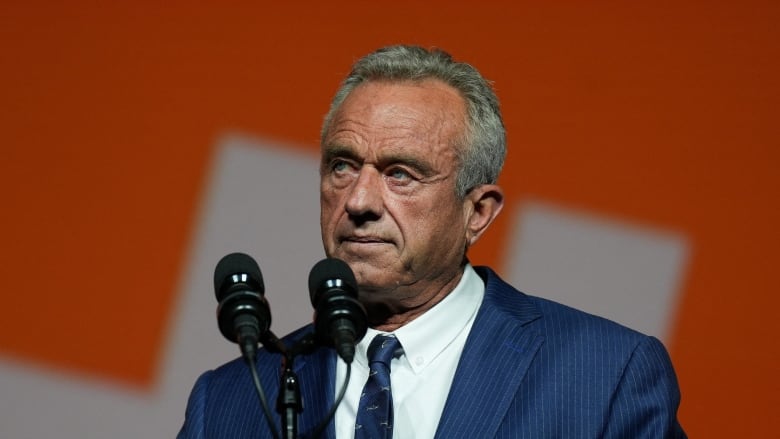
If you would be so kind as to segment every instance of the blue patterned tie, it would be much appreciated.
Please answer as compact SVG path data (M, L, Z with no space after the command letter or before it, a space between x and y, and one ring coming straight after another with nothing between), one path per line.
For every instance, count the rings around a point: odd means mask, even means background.
M373 339L367 351L370 371L360 399L356 420L355 431L355 439L392 439L393 425L393 404L390 383L390 362L399 350L400 344L395 336L379 334Z

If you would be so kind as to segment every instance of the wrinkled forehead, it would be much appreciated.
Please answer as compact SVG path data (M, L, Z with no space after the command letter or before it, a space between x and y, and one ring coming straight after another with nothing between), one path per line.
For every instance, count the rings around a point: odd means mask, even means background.
M381 138L393 138L397 141L427 141L445 139L454 146L460 146L461 140L465 133L466 119L466 105L458 90L439 80L428 79L413 81L373 81L363 83L354 88L328 120L328 130L324 132L321 146L324 148L351 136L365 136ZM361 139L367 141L373 139Z

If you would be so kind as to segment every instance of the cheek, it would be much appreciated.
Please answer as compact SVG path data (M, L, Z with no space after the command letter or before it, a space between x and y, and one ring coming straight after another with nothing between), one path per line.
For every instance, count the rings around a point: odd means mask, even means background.
M335 220L334 216L335 214L334 203L331 197L329 197L322 193L320 200L320 221L321 231L324 238L327 233L332 231L335 226Z
M442 213L438 206L431 203L424 203L419 202L401 202L396 204L392 210L395 222L403 234L410 245L432 245L431 240L437 238L441 233L441 228L440 223L444 221L440 215Z
M339 192L334 190L328 186L325 185L321 185L320 197L321 215L322 218L325 219L326 215L331 213L335 210L339 203Z
M412 213L416 211L415 221L417 230L414 233L424 239L430 240L430 247L439 249L461 245L457 242L465 238L464 228L464 213L461 205L457 201L441 197L436 202L428 204L427 209L412 209Z

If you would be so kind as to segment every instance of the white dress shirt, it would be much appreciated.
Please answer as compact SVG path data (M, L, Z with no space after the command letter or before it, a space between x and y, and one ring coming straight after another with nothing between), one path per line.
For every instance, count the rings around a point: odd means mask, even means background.
M460 281L453 291L439 303L416 319L393 332L403 347L404 355L391 361L391 383L394 411L394 426L393 435L394 439L423 438L433 438L436 431L463 348L484 294L484 282L468 264ZM336 437L340 439L354 438L354 428L359 400L369 372L367 357L367 349L372 339L381 332L369 328L366 335L357 346L352 368L352 375L344 398L335 415ZM346 374L346 365L340 358L337 363L335 387L337 393L343 384Z

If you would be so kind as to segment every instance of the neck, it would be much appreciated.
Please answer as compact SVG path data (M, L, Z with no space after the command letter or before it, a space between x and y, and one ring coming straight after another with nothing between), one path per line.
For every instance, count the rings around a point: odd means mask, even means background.
M450 294L458 284L464 272L461 270L449 280L434 287L426 288L424 292L413 292L399 295L399 291L385 292L383 294L369 293L368 297L392 297L392 300L370 301L364 303L368 316L369 326L383 332L392 332L412 321L432 308ZM415 288L415 286L410 286L409 288Z

